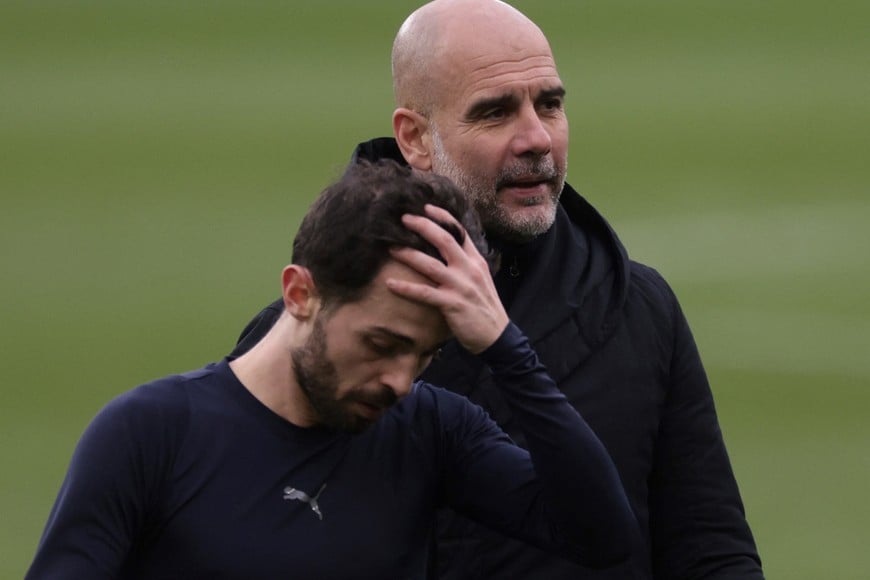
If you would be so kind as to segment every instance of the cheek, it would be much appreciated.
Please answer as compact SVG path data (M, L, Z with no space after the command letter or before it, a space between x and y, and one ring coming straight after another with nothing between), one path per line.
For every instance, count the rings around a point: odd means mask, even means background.
M377 377L379 376L380 368L377 361L374 361L358 352L352 351L346 351L343 355L332 359L339 385L339 391L345 391L352 390L362 385L367 385L377 381Z
M552 145L552 155L558 160L563 160L567 159L569 135L567 120L563 119L561 121L555 122L550 132L550 136Z
M500 138L496 135L487 135L466 142L457 151L453 158L465 175L475 176L478 180L491 178L498 172L501 162L509 148L509 140Z
M344 340L327 340L326 349L324 355L334 371L339 390L346 390L348 386L359 382L366 364L359 347L351 344ZM334 333L333 336L341 337L343 333Z

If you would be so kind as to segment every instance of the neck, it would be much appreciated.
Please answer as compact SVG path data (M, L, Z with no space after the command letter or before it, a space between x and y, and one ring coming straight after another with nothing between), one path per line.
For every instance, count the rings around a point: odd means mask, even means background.
M246 353L229 363L230 367L240 382L257 399L269 409L294 425L307 428L316 424L308 401L295 379L290 353L293 343L292 322L285 313L276 323L266 336Z

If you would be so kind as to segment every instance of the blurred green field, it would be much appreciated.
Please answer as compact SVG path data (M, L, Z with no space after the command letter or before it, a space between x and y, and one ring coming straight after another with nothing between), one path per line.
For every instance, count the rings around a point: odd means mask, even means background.
M28 566L74 445L91 416L112 396L153 377L200 366L225 354L248 318L279 292L279 270L289 259L291 237L308 203L343 167L357 141L390 133L391 97L388 58L393 33L416 2L294 1L3 1L0 5L0 346L3 373L0 404L0 578L21 578ZM868 2L525 0L516 2L550 37L566 87L572 130L570 181L609 217L633 256L659 268L675 287L696 333L717 397L720 417L768 578L862 580L870 569L867 490L870 479L870 120Z

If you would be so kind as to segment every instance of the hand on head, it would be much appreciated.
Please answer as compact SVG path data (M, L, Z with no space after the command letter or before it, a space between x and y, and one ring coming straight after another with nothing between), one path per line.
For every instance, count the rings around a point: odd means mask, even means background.
M475 354L483 351L495 342L509 323L509 318L499 298L487 263L467 235L461 246L438 222L451 223L461 228L457 221L444 209L431 205L426 205L426 216L405 214L402 219L405 226L417 233L438 249L446 264L420 251L409 248L396 248L391 251L393 257L431 280L434 285L391 279L387 280L388 288L399 296L433 306L441 311L453 333L463 347Z

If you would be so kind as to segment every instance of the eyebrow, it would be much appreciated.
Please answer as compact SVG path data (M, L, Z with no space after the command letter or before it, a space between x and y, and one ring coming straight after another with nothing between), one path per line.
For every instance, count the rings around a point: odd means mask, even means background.
M566 94L566 90L560 86L555 88L542 90L539 94L536 100L538 101L556 97L563 98Z
M484 98L473 103L469 108L466 114L467 119L477 119L493 109L505 108L509 108L517 104L519 100L514 94L508 93L499 96L488 98Z
M469 108L465 116L469 119L477 119L493 109L506 108L511 108L516 106L520 100L514 93L505 93L498 96L480 99L472 104ZM535 98L535 102L556 97L563 98L566 93L565 87L560 86L554 88L542 90Z

